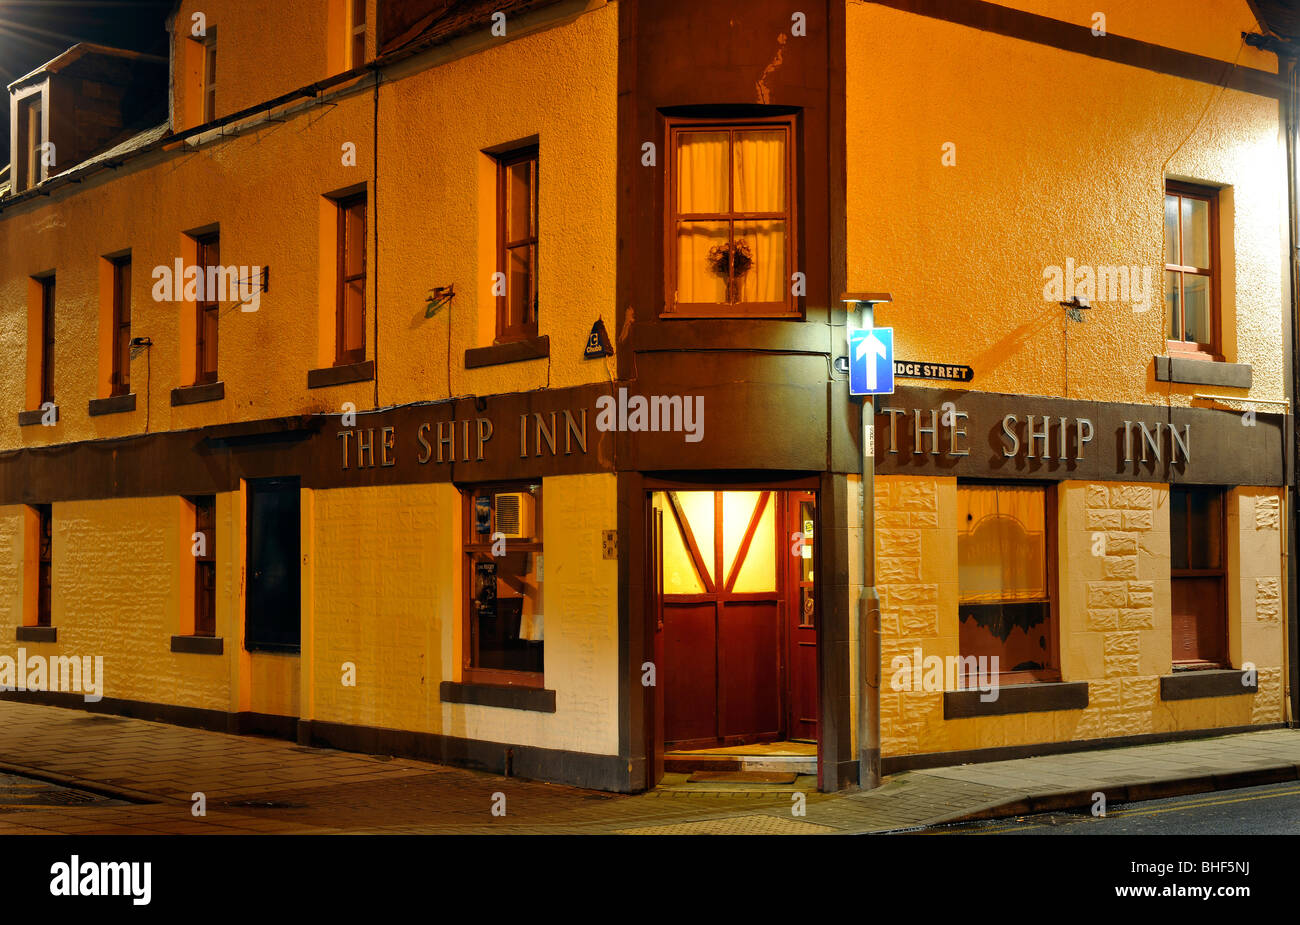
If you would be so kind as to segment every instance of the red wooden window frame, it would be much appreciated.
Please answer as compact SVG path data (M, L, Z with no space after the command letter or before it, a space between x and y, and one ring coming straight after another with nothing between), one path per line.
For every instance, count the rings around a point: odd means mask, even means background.
M216 78L217 56L216 35L214 29L209 29L209 34L203 45L203 123L209 122L217 119L216 100Z
M52 626L52 506L48 504L38 504L33 506L38 518L38 545L37 603L36 626L47 627Z
M1212 640L1203 652L1200 647L1189 657L1178 651L1177 627L1172 627L1173 664L1176 669L1228 668L1227 591L1227 560L1226 529L1228 492L1221 488L1172 486L1170 490L1171 547L1170 570L1171 584L1213 581L1216 586L1214 595L1197 594L1192 596L1199 606L1195 615L1198 626L1197 641ZM1218 522L1212 525L1217 542L1218 564L1212 567L1190 567L1193 559L1192 501L1198 496L1217 502ZM1180 518L1183 526L1181 532L1185 541L1181 556L1185 566L1175 567L1180 560L1180 551L1174 548L1175 538L1178 534L1176 523ZM1171 602L1177 596L1171 587Z
M345 365L364 362L366 350L365 326L366 316L366 259L367 200L365 192L337 200L337 238L338 242L336 304L336 350L335 365ZM352 331L348 331L347 296L349 285L360 282L361 307L353 319ZM348 257L354 247L358 252L356 265L360 267L359 272L351 274L347 273ZM349 219L359 216L359 230ZM349 235L348 229L352 223L353 234Z
M528 552L539 556L543 554L542 532L543 528L543 492L541 481L498 483L476 485L462 490L463 506L462 534L463 538L462 678L465 683L475 683L544 688L544 672L530 672L476 667L477 653L476 636L477 632L473 597L475 560L479 557L492 555L491 535L476 533L474 512L475 496L486 494L495 495L502 492L528 492L534 485L534 535L539 538L532 541L510 540L507 545L510 552Z
M209 637L216 636L216 555L215 496L211 495L193 496L190 500L194 510L194 532L205 535L204 554L195 557L194 588L194 635Z
M37 91L19 100L16 120L17 126L17 149L14 161L16 172L14 192L21 192L35 186L43 180L42 145L44 141L44 96L42 91Z
M40 356L41 396L41 404L54 403L55 367L55 298L56 288L54 275L39 278L41 289L41 352Z
M1166 274L1174 272L1178 289L1177 318L1167 320L1177 331L1186 334L1184 287L1186 276L1201 276L1208 280L1209 343L1203 343L1169 338L1166 331L1167 352L1186 357L1209 360L1222 360L1220 321L1218 191L1212 188L1171 181L1166 181L1165 200L1173 197L1177 200L1178 238L1174 248L1180 262L1164 264ZM1183 233L1182 202L1185 198L1207 203L1209 215L1209 267L1197 267L1186 263L1182 239Z
M684 318L742 317L755 318L802 318L801 302L792 294L789 277L797 269L798 212L797 208L796 121L794 115L738 119L697 119L675 118L667 120L667 140L669 156L669 176L665 188L665 309L662 316ZM783 297L781 302L729 303L684 303L677 300L678 245L676 232L678 224L684 218L691 221L726 221L730 223L730 241L735 241L734 230L736 221L779 219L786 221L785 283L782 287ZM683 133L728 131L728 164L734 166L735 133L749 129L784 128L786 135L786 209L781 212L735 212L730 209L724 213L679 213L677 209L678 155L678 139ZM728 168L728 205L734 207L734 169Z
M365 49L366 27L366 0L351 0L351 13L350 34L349 38L351 53L350 67L355 68L365 63L366 58Z
M218 231L196 237L196 265L203 276L203 297L196 302L196 367L195 384L213 383L218 380L218 338L220 304L212 297L214 293L209 292L207 284L212 277L207 270L209 266L220 267L220 244ZM207 365L207 356L211 353L211 365Z
M129 354L131 335L131 260L130 255L112 260L113 272L112 365L110 395L116 396L130 393L130 358Z
M497 297L497 343L523 340L538 336L538 251L539 229L538 195L539 189L539 147L529 146L497 156L497 271L505 275L505 294ZM527 236L515 239L509 237L508 219L514 204L510 200L509 177L512 169L522 164L529 164L529 188L528 192L529 232ZM513 252L527 249L527 290L517 312L511 304L514 294L510 277L510 257Z
M1035 487L1040 489L1044 511L1044 559L1046 570L1046 600L1026 603L1043 603L1047 605L1046 645L1049 663L1041 669L1015 670L1000 670L996 680L999 685L1007 685L1057 681L1061 680L1059 645L1059 587L1057 511L1057 485L1049 483L1038 485L1019 483L964 481L958 483L958 490L967 487ZM962 603L960 583L958 589L958 608L970 605ZM974 684L975 678L962 679L963 687ZM966 657L968 653L961 650L959 641L959 655Z

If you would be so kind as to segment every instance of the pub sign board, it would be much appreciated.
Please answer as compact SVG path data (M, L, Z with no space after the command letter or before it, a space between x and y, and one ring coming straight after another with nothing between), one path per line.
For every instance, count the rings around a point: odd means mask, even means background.
M904 387L876 406L875 470L881 474L923 474L969 478L1049 480L1074 479L1205 484L1274 486L1284 484L1289 473L1284 449L1284 415L1260 413L1251 416L1227 410L1095 402L981 392Z

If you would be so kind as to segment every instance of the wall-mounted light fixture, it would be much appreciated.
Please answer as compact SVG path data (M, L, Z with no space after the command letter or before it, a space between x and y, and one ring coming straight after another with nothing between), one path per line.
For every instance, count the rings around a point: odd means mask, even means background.
M1067 301L1063 301L1059 303L1065 310L1070 319L1076 322L1083 322L1081 311L1086 310L1090 310L1092 307L1087 299L1083 299L1076 295Z

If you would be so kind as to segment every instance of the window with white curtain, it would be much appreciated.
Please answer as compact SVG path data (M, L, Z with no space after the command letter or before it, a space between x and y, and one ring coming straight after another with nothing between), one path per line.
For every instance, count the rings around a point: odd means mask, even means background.
M671 124L670 213L667 311L676 314L785 316L798 313L798 304L792 293L794 261L793 119L786 118L725 122L677 121Z
M959 484L957 521L959 644L961 656L997 657L1001 684L1057 678L1055 629L1053 624L1050 557L1053 547L1049 513L1054 509L1053 492L1050 486L1027 484Z

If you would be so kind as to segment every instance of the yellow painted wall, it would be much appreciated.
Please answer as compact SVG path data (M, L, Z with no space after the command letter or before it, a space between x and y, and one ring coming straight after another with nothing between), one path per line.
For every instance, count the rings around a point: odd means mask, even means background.
M378 199L376 204L372 88L364 85L326 105L310 100L279 121L197 147L150 156L39 201L6 209L0 220L0 356L26 357L29 277L53 269L57 277L55 394L61 410L58 425L17 427L16 412L29 404L23 375L0 379L0 428L0 449L125 435L167 430L320 411L376 407L373 381L308 391L305 379L333 344L332 316L320 323L324 195L364 182L370 194L369 220L379 222L381 250L368 246L367 357L375 358L373 274L379 266L379 405L563 386L606 379L606 365L581 360L586 334L599 314L613 324L615 239L616 6L569 3L512 20L510 38L491 43L474 35L405 65L380 90ZM550 335L552 358L464 371L463 350L489 342L479 322L495 310L477 291L495 259L481 250L478 221L496 221L480 183L483 148L535 135L540 139L540 333ZM218 371L226 396L218 402L170 407L170 390L193 382L193 306L152 300L154 267L171 266L187 246L184 232L219 224L223 265L270 267L271 285L255 313L224 305L220 323ZM90 418L86 402L100 395L100 258L131 247L133 336L150 336L155 346L131 364L136 411ZM203 8L219 27L220 59L232 81L267 65L261 43L275 25L244 25L241 3L204 4ZM321 77L325 64L303 64L300 55L324 53L314 17L305 14L302 37L274 56L295 87ZM433 286L455 284L456 298L432 318L425 318L425 297ZM297 27L303 3L285 3L273 13ZM246 46L230 40L234 31L260 33ZM356 145L356 166L344 166L343 145ZM258 98L288 89L267 84Z
M892 684L894 657L958 656L956 480L884 475L876 480L877 584L881 599L883 683L881 705L881 727L884 755L913 754L1281 722L1284 637L1281 600L1280 489L1234 488L1227 495L1229 656L1234 669L1253 664L1258 672L1258 694L1165 702L1159 698L1159 677L1172 673L1168 488L1162 485L1060 482L1057 501L1059 587L1057 615L1061 680L1089 683L1089 707L1081 710L944 720L942 691L906 689L911 683ZM1104 541L1104 555L1094 555L1099 535Z
M847 15L847 182L848 290L892 291L894 303L877 308L876 325L893 326L898 357L970 364L980 391L1184 405L1207 387L1155 383L1152 357L1165 352L1163 295L1155 295L1144 313L1125 303L1096 302L1082 324L1070 322L1055 301L1044 300L1044 267L1077 265L1151 267L1155 289L1163 285L1163 185L1167 176L1232 188L1222 198L1222 294L1227 360L1252 364L1252 398L1282 399L1282 251L1285 187L1277 101L1115 63L866 3L850 2ZM1243 22L1210 17L1194 20L1219 54L1237 46ZM1174 23L1174 41L1190 40L1193 17L1170 14L1174 4L1148 4L1162 9L1161 24ZM1083 5L1063 1L1041 5L1078 19ZM1153 39L1154 14L1144 16L1138 37ZM955 144L956 165L943 166L943 145ZM1130 3L1111 13L1134 12L1144 4Z
M57 629L57 643L15 642L15 628L23 623L24 577L18 563L33 553L20 535L24 506L0 507L0 654L15 656L20 645L31 655L103 657L104 697L221 710L231 709L231 685L234 675L229 611L219 611L217 633L227 638L224 656L171 653L170 637L180 631L181 554L188 554L189 544L181 539L180 498L161 497L55 503L52 508L53 529L52 624ZM234 570L218 555L218 601L229 598Z
M555 714L440 702L439 682L461 680L462 584L459 490L448 484L353 488L313 492L311 620L314 626L311 685L312 719L602 754L618 753L617 562L601 558L601 532L616 525L616 478L608 473L547 478L543 482L545 686L556 691ZM356 687L342 685L345 661L356 665Z
M1096 12L1104 9L1106 35L1121 36L1226 61L1236 61L1241 66L1276 72L1277 59L1273 54L1244 46L1240 38L1240 32L1258 32L1262 29L1245 0L1195 0L1194 5L1183 2L1154 2L1150 0L1120 0L1099 4L1092 0L1001 0L998 4L1094 29L1101 24L1093 18Z

